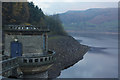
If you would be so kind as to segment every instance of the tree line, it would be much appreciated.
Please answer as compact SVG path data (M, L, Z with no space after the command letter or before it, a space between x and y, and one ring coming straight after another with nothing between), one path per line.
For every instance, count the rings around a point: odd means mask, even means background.
M44 14L42 10L42 9L37 6L35 6L33 2L28 3L30 2L3 2L2 5L2 23L4 28L4 25L23 25L21 24L28 25L34 25L38 27L46 27L46 26L50 28L51 33L49 34L60 35L66 35L66 33L63 28L62 24L59 18L59 15L53 15L49 16Z

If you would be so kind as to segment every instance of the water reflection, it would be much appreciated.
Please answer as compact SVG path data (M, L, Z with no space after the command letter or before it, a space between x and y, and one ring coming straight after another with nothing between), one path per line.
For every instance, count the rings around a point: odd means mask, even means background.
M60 76L58 77L61 78L117 78L118 76L118 42L117 37L112 38L113 36L106 37L102 35L103 36L99 36L99 39L95 38L85 37L76 36L75 38L79 41L80 40L82 40L81 44L85 44L91 46L91 49L86 54L84 57L85 58L74 65L74 66L62 71Z

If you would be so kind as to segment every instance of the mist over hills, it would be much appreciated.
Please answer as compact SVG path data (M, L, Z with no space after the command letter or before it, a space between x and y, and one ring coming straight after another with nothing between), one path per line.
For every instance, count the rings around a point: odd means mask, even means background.
M117 32L118 28L118 8L94 8L90 9L81 11L69 11L65 13L59 14L60 18L63 23L65 29L68 30L76 30L87 31L91 32L89 31L109 32Z

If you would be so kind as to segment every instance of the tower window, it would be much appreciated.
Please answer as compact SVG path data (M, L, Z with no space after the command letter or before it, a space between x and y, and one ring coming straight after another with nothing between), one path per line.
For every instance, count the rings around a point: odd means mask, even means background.
M42 63L43 59L43 58L41 58L40 60Z
M26 63L27 63L27 59L24 59L23 62Z
M47 58L45 58L45 61L47 61Z
M29 59L29 62L32 63L34 61L31 59Z
M38 62L38 59L35 59L35 62Z

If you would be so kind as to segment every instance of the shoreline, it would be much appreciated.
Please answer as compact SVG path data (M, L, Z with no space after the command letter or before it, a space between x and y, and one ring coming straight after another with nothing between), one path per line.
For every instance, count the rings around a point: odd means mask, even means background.
M80 44L80 43L71 36L55 36L53 37L49 37L49 49L56 51L56 56L55 54L56 58L56 61L52 67L48 70L48 77L51 78L56 78L60 75L61 71L67 68L68 68L73 65L79 61L83 59L83 57L87 51L88 51L90 47L89 47L85 45Z
M120 33L116 32L105 32L107 31L103 32L99 32L93 31L94 32L85 31L81 31L77 30L79 31L75 30L66 30L66 32L71 33L76 33L89 34L101 34L112 35L116 35L120 34Z

